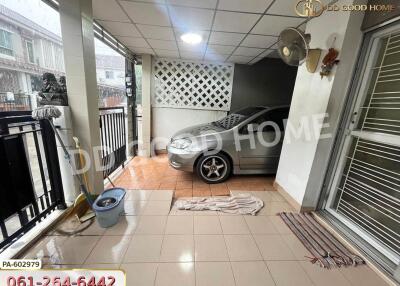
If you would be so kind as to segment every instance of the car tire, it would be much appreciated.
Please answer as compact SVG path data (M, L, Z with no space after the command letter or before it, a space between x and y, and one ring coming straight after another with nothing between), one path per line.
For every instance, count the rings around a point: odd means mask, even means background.
M196 165L196 171L198 176L205 182L211 184L215 184L220 183L228 179L231 174L232 167L229 158L225 155L221 153L216 154L203 156L199 159Z

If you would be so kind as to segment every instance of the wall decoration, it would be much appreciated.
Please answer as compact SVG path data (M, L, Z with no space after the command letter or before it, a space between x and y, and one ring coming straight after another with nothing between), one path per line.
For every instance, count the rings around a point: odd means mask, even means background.
M330 48L328 52L325 56L322 61L321 72L320 71L321 79L325 76L329 76L334 66L335 65L339 63L339 61L337 58L339 54L339 53L336 49L332 48Z
M234 64L228 63L194 62L196 61L156 58L153 61L153 83L154 91L152 97L152 107L159 107L182 108L194 109L211 110L230 111L234 67Z

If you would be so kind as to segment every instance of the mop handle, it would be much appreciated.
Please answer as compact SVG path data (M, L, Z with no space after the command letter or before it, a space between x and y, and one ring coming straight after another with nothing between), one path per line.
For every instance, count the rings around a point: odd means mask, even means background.
M73 169L74 173L76 173L72 164L71 157L71 156L68 151L58 132L51 119L48 119L49 122L61 146L65 154L65 156L68 161L71 168ZM87 190L82 178L80 174L76 174L76 178L77 176L80 184L81 191L84 193L87 200L90 205L91 208L93 204L93 202L91 198L90 195Z

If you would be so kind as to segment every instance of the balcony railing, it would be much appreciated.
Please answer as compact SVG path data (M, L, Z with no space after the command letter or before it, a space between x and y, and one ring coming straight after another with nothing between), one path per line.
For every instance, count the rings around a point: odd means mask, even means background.
M30 116L30 112L20 111L18 112L0 112L0 230L0 253L46 217L58 207L65 208L65 204L55 138L54 133L48 121L44 120L36 121Z

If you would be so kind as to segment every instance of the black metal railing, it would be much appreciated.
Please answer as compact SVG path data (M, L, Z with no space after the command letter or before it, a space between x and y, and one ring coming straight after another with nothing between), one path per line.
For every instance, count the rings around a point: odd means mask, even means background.
M54 133L48 121L44 120L36 121L30 116L30 112L18 111L20 112L0 112L0 231L0 253L57 208L66 208L65 204L55 138Z
M105 178L115 171L118 167L123 166L127 158L126 153L127 149L126 144L126 135L125 116L125 112L124 107L109 107L107 108L100 108L100 127L101 135L102 153L101 151L102 159L102 164L107 167L103 172L103 177Z

